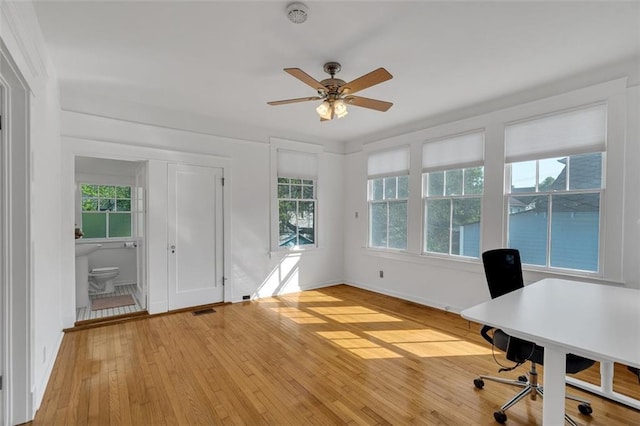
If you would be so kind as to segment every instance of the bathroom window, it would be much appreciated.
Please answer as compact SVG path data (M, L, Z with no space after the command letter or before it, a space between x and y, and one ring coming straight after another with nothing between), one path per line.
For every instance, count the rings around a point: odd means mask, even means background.
M84 234L84 238L123 238L132 236L131 203L131 195L132 191L130 186L99 185L89 184L81 184L82 204L82 230Z

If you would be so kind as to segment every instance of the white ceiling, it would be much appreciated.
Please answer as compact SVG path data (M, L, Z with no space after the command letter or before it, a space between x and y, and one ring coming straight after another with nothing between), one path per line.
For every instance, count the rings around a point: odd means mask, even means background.
M115 102L148 105L209 118L214 122L261 129L268 135L330 142L365 141L398 134L434 116L500 99L617 63L636 63L640 54L640 2L524 2L338 1L306 2L310 9L308 22L298 25L288 22L284 11L288 1L260 1L184 2L137 1L133 2L66 2L36 1L36 11L61 82L62 95L74 92ZM267 101L315 95L314 90L281 70L286 67L299 67L320 81L327 76L322 70L323 63L333 60L341 63L343 70L338 76L347 82L382 65L395 77L358 94L395 103L386 113L351 106L346 118L321 124L314 110L317 102L268 107Z

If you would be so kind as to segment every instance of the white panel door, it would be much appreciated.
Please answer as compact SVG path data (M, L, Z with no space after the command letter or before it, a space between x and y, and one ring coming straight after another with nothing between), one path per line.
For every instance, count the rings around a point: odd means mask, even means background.
M147 310L147 302L148 298L147 293L146 264L146 243L145 239L146 227L146 184L147 162L140 162L137 166L135 180L136 184L132 195L135 200L133 208L134 213L134 235L137 246L136 250L137 268L137 285L139 294L141 298L140 302L143 308Z
M223 225L222 169L169 163L168 174L168 290L169 310L224 301L223 285Z

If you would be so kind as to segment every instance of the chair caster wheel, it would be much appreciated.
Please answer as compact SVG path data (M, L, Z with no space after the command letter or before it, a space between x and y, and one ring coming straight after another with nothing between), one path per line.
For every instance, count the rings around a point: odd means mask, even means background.
M479 378L476 379L475 378L473 382L476 388L481 389L484 387L484 383L483 379Z
M519 375L517 379L518 381L526 383L528 380L527 376L523 375Z
M584 403L578 405L578 408L581 414L589 416L592 414L593 410L590 404Z
M497 411L495 412L494 413L494 418L498 423L503 424L507 421L507 417L505 413L502 411Z

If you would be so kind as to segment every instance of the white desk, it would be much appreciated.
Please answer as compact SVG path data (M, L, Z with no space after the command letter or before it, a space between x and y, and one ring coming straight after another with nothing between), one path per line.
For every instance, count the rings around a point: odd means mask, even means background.
M545 348L544 361L543 425L564 425L565 367L565 359L567 352L603 362L602 382L599 393L606 396L625 396L613 393L611 386L613 361L640 368L640 290L557 279L545 279L521 289L462 311L462 316L470 320L502 329L509 334L534 342Z

